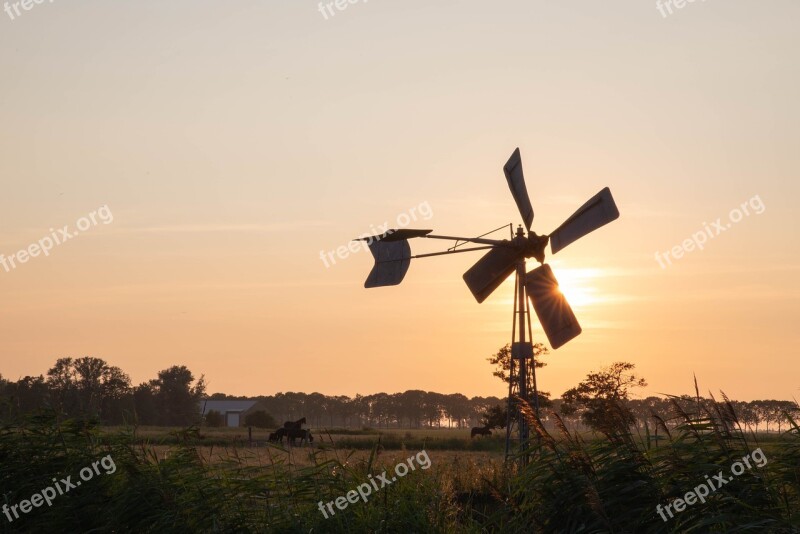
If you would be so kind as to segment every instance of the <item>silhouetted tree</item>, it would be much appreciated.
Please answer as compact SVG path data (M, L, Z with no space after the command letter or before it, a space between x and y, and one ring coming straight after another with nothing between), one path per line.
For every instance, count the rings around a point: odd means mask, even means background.
M158 411L158 419L161 425L168 426L186 426L197 422L199 418L199 404L205 393L205 386L204 377L200 377L196 382L190 370L185 366L173 366L158 373L158 378L151 381L150 385L154 392L155 404Z
M489 407L483 414L481 422L481 426L492 429L497 428L505 428L507 423L507 409L500 405Z
M133 393L136 421L142 425L156 425L160 424L159 413L156 401L156 388L151 382L143 383L135 388Z
M497 397L480 397L476 396L470 399L470 403L472 410L470 418L470 426L482 425L483 414L492 407L497 406L504 406L507 402L507 398L502 400Z
M107 424L120 424L124 418L124 412L132 410L132 403L129 377L117 367L108 365L104 360L92 357L77 358L60 358L48 372L47 384L56 409L61 413L70 417L97 417Z
M501 379L507 385L510 380L512 353L511 344L507 344L494 355L486 360L496 368L492 375ZM543 343L537 343L533 345L533 351L536 369L542 368L547 365L540 358L549 354L549 350ZM532 383L532 377L533 369L528 365L528 370L530 377Z
M496 368L493 374L508 385L511 379L512 353L512 346L507 344L494 355L486 360ZM548 392L538 391L538 395L534 395L534 391L530 390L525 399L531 406L535 406L537 396L539 408L551 406L550 396ZM549 354L549 349L543 344L537 343L533 345L533 352L536 369L542 368L547 365L540 358ZM529 384L534 384L534 366L527 364L526 369ZM518 410L516 403L512 408L512 417L517 418ZM518 373L518 368L519 362L513 362Z
M41 412L51 406L50 391L45 381L44 377L41 375L37 377L27 376L15 382L6 382L2 394L4 398L4 408L3 415L9 417Z
M458 393L443 396L444 406L444 412L452 426L452 422L455 421L458 428L462 428L462 426L467 426L467 422L471 414L471 407L469 399L465 395Z
M402 393L396 395L396 400L397 416L400 421L406 420L409 428L419 428L424 417L423 408L426 397L426 392L421 390L408 390Z
M618 430L635 424L635 417L629 406L625 405L631 388L647 386L645 379L636 376L632 371L636 365L626 362L617 362L597 373L591 373L576 387L569 390L562 395L562 413L580 413L583 421L593 429L609 434L613 434Z

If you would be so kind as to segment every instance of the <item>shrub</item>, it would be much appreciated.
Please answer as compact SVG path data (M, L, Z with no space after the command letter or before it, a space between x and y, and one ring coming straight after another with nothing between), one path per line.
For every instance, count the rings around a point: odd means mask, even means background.
M266 428L276 428L278 425L276 421L273 417L262 410L258 410L245 416L245 425L263 429Z
M205 417L205 422L207 426L212 427L220 427L224 425L225 421L223 415L219 412L215 410L210 410Z

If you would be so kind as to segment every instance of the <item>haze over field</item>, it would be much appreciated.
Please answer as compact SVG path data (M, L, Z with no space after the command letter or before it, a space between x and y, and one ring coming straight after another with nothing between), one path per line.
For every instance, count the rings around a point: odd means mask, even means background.
M651 2L571 3L381 0L353 4L325 18L314 1L234 3L142 0L134 3L44 3L13 18L0 13L0 70L2 78L0 145L0 254L7 258L68 226L79 234L39 256L0 267L0 349L3 378L40 375L59 357L93 355L129 372L135 385L173 364L185 364L214 391L245 395L317 390L328 395L419 389L479 395L505 394L485 359L510 341L513 278L479 306L460 278L479 254L414 261L401 286L363 290L373 259L364 251L322 261L353 238L415 213L408 227L433 228L440 234L475 236L509 223L521 222L501 169L515 147L520 146L538 233L548 233L601 188L610 186L622 216L549 260L584 329L583 335L549 356L539 386L556 397L591 371L615 361L631 361L650 386L639 395L691 392L695 373L703 390L724 390L732 399L792 399L799 389L800 240L794 204L800 199L798 21L800 4L792 0L696 2L664 18ZM438 251L437 243L411 241L414 253ZM698 234L710 235L701 250L684 243ZM546 341L534 322L535 341Z

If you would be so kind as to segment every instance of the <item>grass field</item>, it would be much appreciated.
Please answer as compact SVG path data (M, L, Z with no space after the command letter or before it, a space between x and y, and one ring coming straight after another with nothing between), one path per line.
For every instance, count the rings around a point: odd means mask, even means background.
M393 429L389 430L311 429L314 439L313 446L317 449L343 449L370 450L376 446L383 450L443 450L493 452L502 453L505 447L504 430L496 430L493 436L470 438L470 429ZM217 428L201 427L196 434L196 443L205 446L232 446L245 447L251 444L256 447L266 447L268 435L273 430L253 429L251 443L247 428ZM185 429L161 427L138 427L135 432L136 439L153 442L163 445L183 443L182 434ZM130 430L120 427L103 427L100 432L110 435L122 433Z
M314 446L290 447L265 444L266 431L255 431L253 447L248 442L246 429L101 428L89 422L57 420L51 416L36 417L0 427L0 479L5 505L14 507L66 476L85 481L83 486L58 496L51 506L36 508L11 522L0 516L1 532L423 532L427 533L530 532L800 532L800 428L793 424L783 435L747 435L731 422L731 417L707 412L683 415L685 421L660 441L622 427L606 434L546 432L531 421L534 433L528 465L504 461L503 435L471 439L466 429L315 432ZM764 459L744 470L704 499L662 520L656 507L673 506L689 492L717 473L726 473L745 457ZM84 470L101 458L113 459L114 470L83 479ZM414 457L416 469L405 469ZM369 493L359 498L358 489Z

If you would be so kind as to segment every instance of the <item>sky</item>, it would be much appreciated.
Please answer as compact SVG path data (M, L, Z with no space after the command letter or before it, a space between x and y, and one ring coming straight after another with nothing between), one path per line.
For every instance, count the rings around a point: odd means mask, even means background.
M701 389L743 400L798 397L800 254L795 204L800 196L800 62L799 3L794 0L701 2L595 1L364 0L327 6L311 0L137 2L48 2L0 12L0 255L0 372L6 380L45 373L59 357L96 356L127 371L135 385L178 363L207 378L209 391L252 396L298 391L348 395L411 390L503 396L505 389L485 360L511 339L513 278L479 306L460 278L481 253L414 260L402 285L364 290L373 259L365 250L337 255L355 237L399 222L447 235L476 236L520 220L501 168L519 146L538 233L549 233L597 191L610 187L622 216L548 260L583 328L583 335L547 356L538 377L541 389L557 396L593 371L617 361L631 362L650 385L635 395L693 393L695 375ZM442 251L447 242L411 241L413 253ZM547 341L534 320L534 340Z

